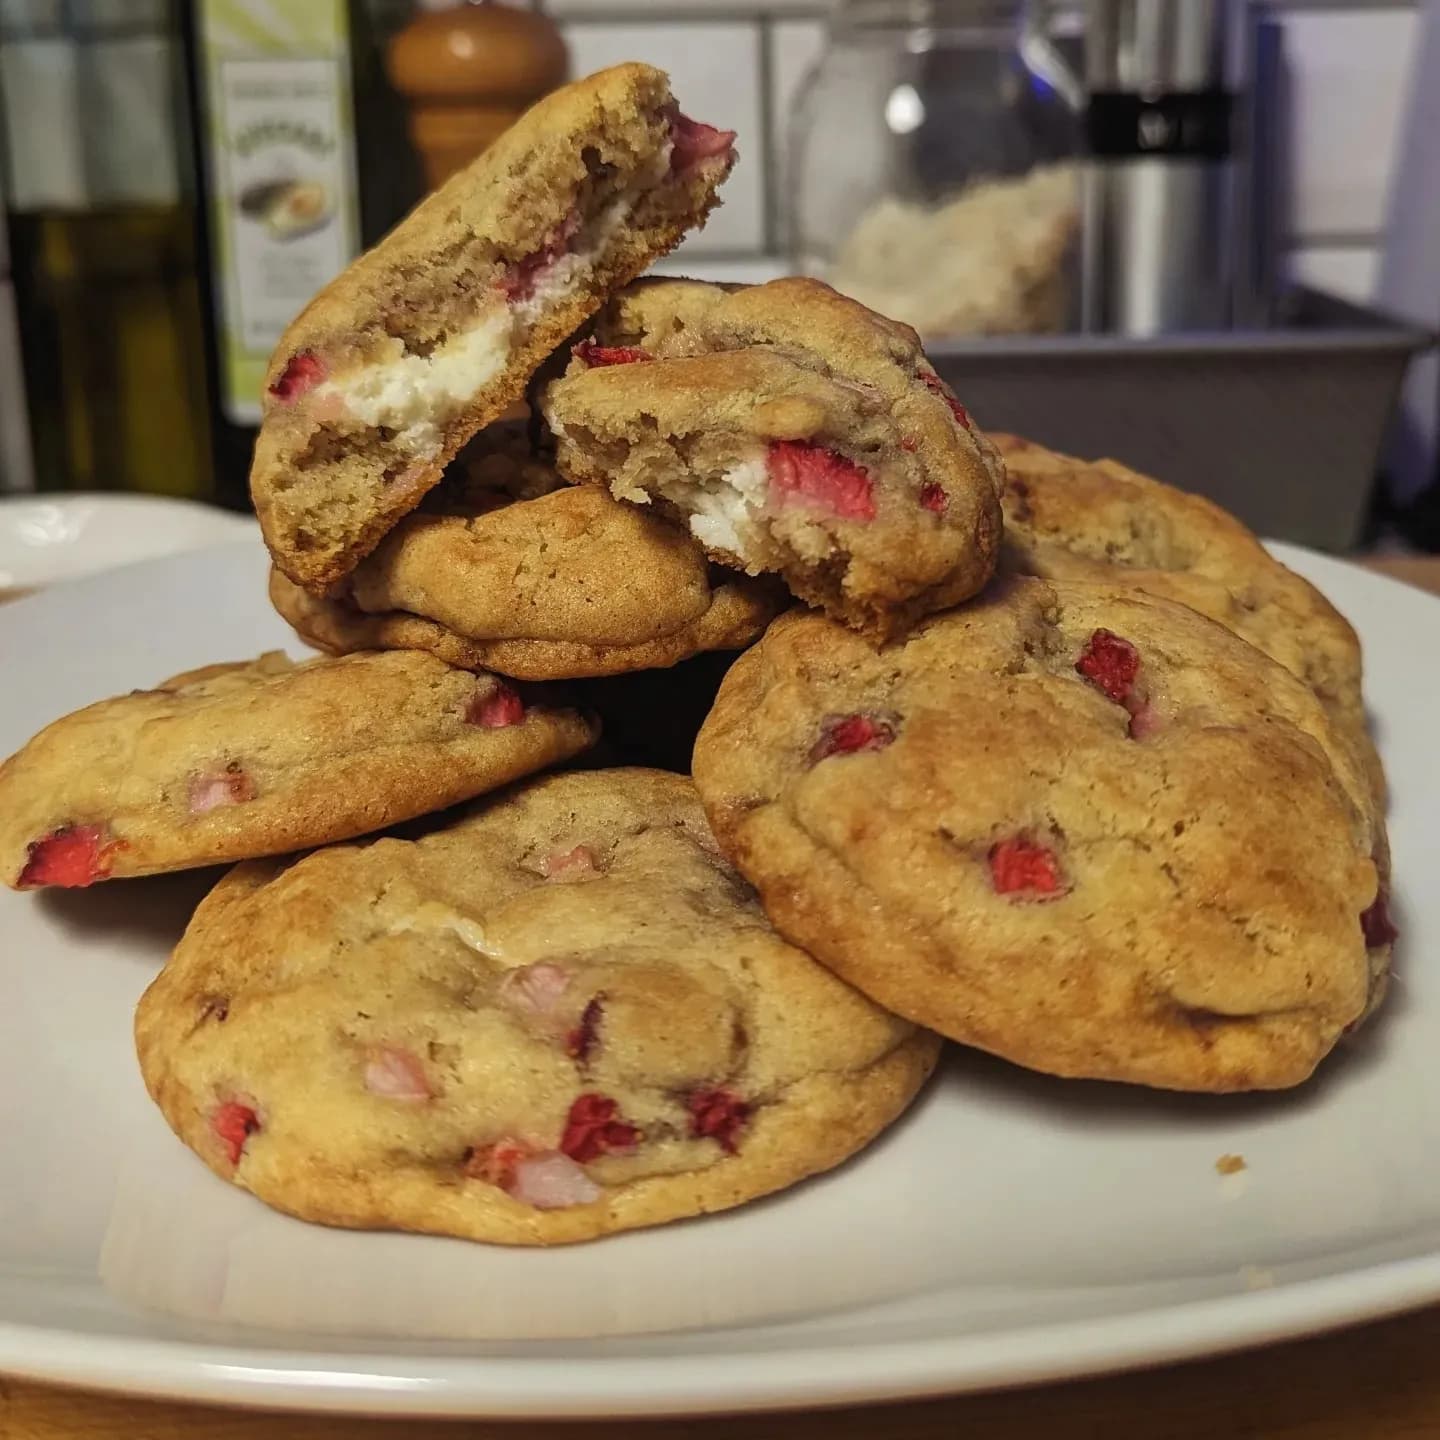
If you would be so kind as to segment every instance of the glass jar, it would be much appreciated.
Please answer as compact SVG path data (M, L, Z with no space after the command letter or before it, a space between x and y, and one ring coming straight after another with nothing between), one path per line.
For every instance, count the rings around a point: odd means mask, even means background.
M803 272L820 276L882 313L915 326L928 339L967 334L1035 333L1069 328L1075 319L1083 97L1075 71L1052 36L1052 7L1019 0L841 0L820 58L801 85L790 123L788 240L793 264Z

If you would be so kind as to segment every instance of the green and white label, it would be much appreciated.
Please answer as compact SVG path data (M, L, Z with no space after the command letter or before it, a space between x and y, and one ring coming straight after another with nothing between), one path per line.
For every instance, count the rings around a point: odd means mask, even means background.
M251 425L259 419L264 370L284 329L317 291L356 256L359 240L347 15L344 0L201 0L199 29L207 103L206 151L214 250L223 407L232 422Z

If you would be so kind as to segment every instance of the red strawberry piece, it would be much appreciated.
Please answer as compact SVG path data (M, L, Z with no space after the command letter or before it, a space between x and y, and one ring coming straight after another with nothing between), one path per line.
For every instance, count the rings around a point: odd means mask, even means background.
M967 411L935 372L921 372L920 377L927 388L941 397L948 406L957 422L968 431L972 428L972 423Z
M217 808L249 802L259 793L253 781L235 761L221 770L190 777L188 803L190 813L201 814Z
M922 488L919 498L922 507L938 515L943 515L948 508L949 498L942 486L937 483L929 483Z
M516 690L504 682L497 682L491 689L471 699L466 709L464 718L467 723L485 728L503 728L523 722L525 712L524 703Z
M602 997L596 995L586 1004L579 1023L568 1032L566 1039L566 1051L569 1056L583 1064L588 1060L598 1040L598 1029L604 1009Z
M532 1148L515 1138L505 1137L487 1146L470 1148L463 1157L461 1169L468 1178L479 1179L505 1190L511 1189L514 1183L517 1165L532 1152Z
M231 1165L238 1165L248 1137L262 1129L256 1112L251 1106L235 1101L220 1104L211 1116L210 1125L212 1131L221 1142Z
M915 437L907 436L902 438L900 442L902 450L908 453L915 453L918 448L918 441Z
M570 1109L561 1138L560 1150L574 1160L583 1163L597 1159L608 1153L633 1150L641 1137L637 1127L619 1118L619 1104L612 1098L598 1094L589 1093L578 1096Z
M578 208L572 206L564 220L552 230L539 249L507 270L499 282L499 287L506 297L512 301L528 299L532 296L540 279L569 248L570 242L580 227L581 219Z
M1115 703L1129 706L1141 663L1139 653L1133 644L1104 628L1095 630L1085 646L1075 666L1076 671Z
M48 836L27 845L27 860L17 882L21 889L51 885L69 888L81 888L108 877L115 854L126 847L123 841L104 842L102 828L94 825L70 825L61 827Z
M1360 922L1367 948L1377 948L1392 944L1398 939L1399 933L1388 912L1388 892L1382 884L1373 903L1361 915Z
M695 121L680 113L677 108L670 117L672 149L670 168L672 175L682 175L708 159L729 155L736 138L736 132L722 130L704 123Z
M269 387L269 394L283 403L292 403L326 379L327 368L318 355L311 351L301 351L291 357L282 373Z
M1032 894L1040 896L1057 896L1063 888L1057 856L1050 848L1021 836L1016 836L996 843L990 850L988 857L993 887L997 894Z
M884 749L896 739L896 726L892 719L881 716L857 713L843 716L838 715L826 717L822 724L820 736L812 747L809 758L812 764L836 755Z
M876 511L871 478L866 470L833 451L812 443L797 441L776 441L769 446L767 465L771 492L780 505L797 504L843 518L869 522L875 519Z
M752 1106L728 1090L720 1088L691 1093L686 1102L690 1117L690 1133L693 1138L713 1138L727 1154L736 1154L738 1147L738 1135L750 1118Z
M587 338L572 347L572 354L591 368L650 361L653 357L644 348L627 346L602 346L592 338Z

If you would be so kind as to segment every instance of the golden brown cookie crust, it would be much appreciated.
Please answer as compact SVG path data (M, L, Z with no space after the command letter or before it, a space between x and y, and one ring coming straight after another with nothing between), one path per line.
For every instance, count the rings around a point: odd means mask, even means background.
M997 586L976 604L924 622L906 643L876 651L818 616L786 615L732 667L694 750L695 780L722 848L757 887L776 928L884 1005L959 1040L1046 1072L1209 1091L1283 1087L1303 1081L1344 1031L1362 1017L1388 963L1388 942L1367 947L1362 918L1378 900L1377 851L1383 849L1364 777L1312 692L1261 653L1185 607L1119 588L1015 578ZM1120 704L1075 669L1105 630L1135 648L1140 670Z
M540 403L557 439L557 467L572 482L607 485L618 498L658 506L687 524L715 560L750 572L777 571L796 595L878 638L901 630L917 617L975 594L992 572L1000 536L1000 461L928 364L914 331L871 313L818 281L795 277L737 290L690 281L641 281L613 299L563 377L546 386Z
M501 429L491 449L472 447L471 463L431 492L420 510L404 518L330 598L313 597L275 570L270 581L271 602L305 639L335 654L378 647L426 649L451 664L487 669L529 680L580 678L668 666L707 650L741 648L755 639L786 601L779 583L742 577L711 565L697 541L660 516L621 504L600 487L568 488L544 461L518 453L511 434Z
M439 479L445 466L470 436L515 405L535 368L605 300L704 220L734 159L733 150L667 175L676 107L663 71L627 63L570 84L541 100L476 160L429 196L379 244L322 290L283 335L267 372L265 410L251 471L251 495L275 561L294 582L320 595L340 580ZM377 428L306 402L292 403L286 384L297 360L328 378L383 359L426 354L471 323L494 292L497 276L564 240L577 204L595 257L571 292L559 296L515 335L500 371L483 381L457 409L437 417L438 438L420 450L404 447ZM602 227L605 204L622 192L636 199L619 229Z
M363 654L296 665L276 651L249 663L203 667L146 690L100 702L54 722L0 767L0 880L17 889L45 883L78 884L278 854L363 834L470 798L583 751L597 736L593 721L532 694L523 699L496 676L472 674L417 653ZM76 869L82 847L92 863Z
M1146 476L1112 460L1080 461L1011 436L993 436L1009 470L1004 500L1006 533L1002 567L1048 579L1113 583L1121 579L1148 593L1188 605L1247 639L1312 688L1357 747L1381 801L1385 790L1383 769L1367 730L1363 704L1361 649L1352 626L1316 588L1272 557L1244 524L1214 503Z
M932 1068L940 1043L874 1006L774 935L750 894L715 851L689 781L656 771L569 773L520 788L423 839L330 848L292 864L241 865L212 891L136 1013L137 1046L147 1086L176 1133L216 1172L286 1212L337 1226L417 1230L509 1244L560 1244L730 1207L835 1165L869 1141L904 1109ZM488 1168L516 1136L551 1165L561 1143L583 1158L559 1166L575 1189L554 1209L525 1202L527 1179ZM604 1137L591 1151L563 1138L580 1096L614 1101L613 1118L636 1132ZM700 1126L694 1097L724 1095L734 1125ZM242 1104L254 1122L228 1130L218 1108ZM534 1004L537 973L559 991Z

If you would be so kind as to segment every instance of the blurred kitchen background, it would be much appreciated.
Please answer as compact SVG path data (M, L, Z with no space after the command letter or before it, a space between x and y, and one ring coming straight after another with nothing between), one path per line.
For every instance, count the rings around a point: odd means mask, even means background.
M571 76L632 58L665 67L688 114L739 131L741 158L717 215L662 268L708 278L750 282L802 267L923 330L932 356L980 421L1086 455L1109 454L1224 502L1265 533L1342 551L1373 543L1440 549L1440 44L1440 0L1332 3L1308 0L552 0L544 5L348 0L0 0L0 180L8 213L0 234L0 490L135 490L242 507L264 361L286 322L319 286L539 95Z

